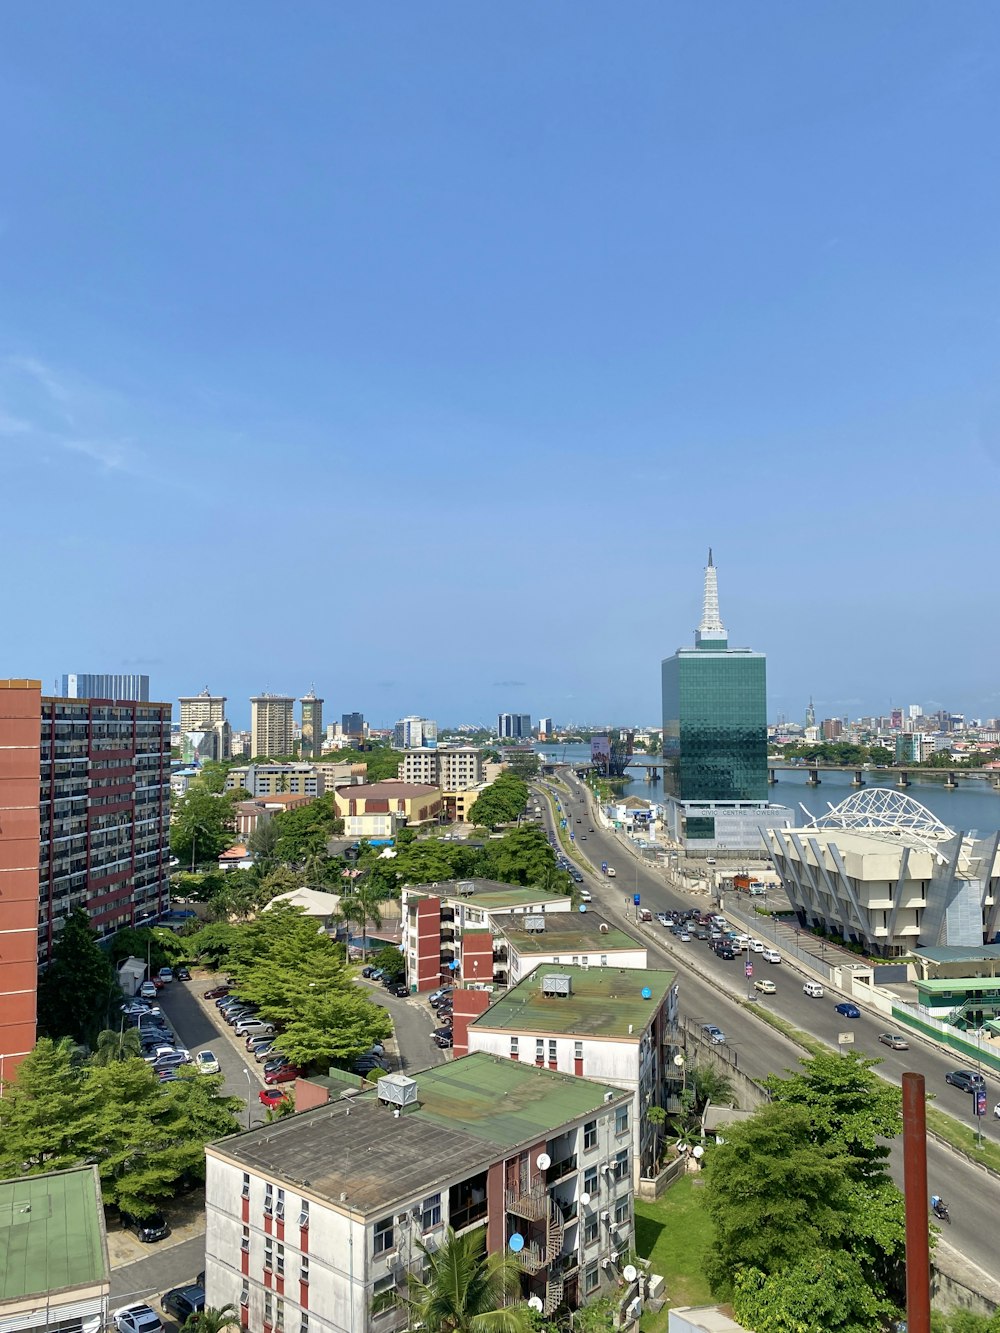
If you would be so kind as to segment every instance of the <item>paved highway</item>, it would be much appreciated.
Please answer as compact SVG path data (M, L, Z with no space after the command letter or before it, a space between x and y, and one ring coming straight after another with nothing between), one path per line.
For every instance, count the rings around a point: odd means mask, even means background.
M590 865L585 882L602 914L648 941L651 965L676 967L680 974L681 1011L693 1022L716 1022L725 1032L741 1068L753 1078L795 1067L803 1051L740 1004L745 999L744 954L731 963L718 958L703 942L680 943L658 924L636 925L631 895L639 891L643 906L655 911L705 906L705 898L696 899L666 885L661 876L638 861L613 832L603 831L593 816L589 792L577 778L565 775L571 795L548 785L564 807L577 852ZM894 1030L891 1022L862 1008L862 1018L853 1021L835 1013L835 1004L845 997L828 989L824 999L812 1000L802 993L803 975L788 964L767 965L754 955L755 976L765 975L776 982L777 994L754 999L836 1049L837 1033L852 1029L857 1051L882 1059L880 1072L897 1084L904 1071L920 1072L940 1108L972 1125L972 1097L944 1083L944 1074L961 1064L932 1045L914 1037L909 1052L895 1052L877 1042L879 1033ZM961 1156L928 1140L928 1177L930 1191L948 1199L953 1221L947 1240L990 1275L996 1271L996 1249L991 1237L1000 1219L1000 1182ZM983 1120L984 1135L1000 1141L1000 1122L992 1119L992 1107L1000 1098L996 1081L988 1089L990 1115ZM891 1154L895 1178L901 1182L901 1149L896 1143ZM615 867L618 875L611 881L599 872L602 860ZM543 801L546 827L553 831L550 813Z

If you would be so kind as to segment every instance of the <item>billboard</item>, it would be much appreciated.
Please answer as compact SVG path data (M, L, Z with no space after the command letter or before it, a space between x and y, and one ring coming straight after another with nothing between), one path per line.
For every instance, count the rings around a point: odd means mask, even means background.
M591 761L598 769L602 775L606 775L610 764L611 750L609 736L592 736L591 743Z

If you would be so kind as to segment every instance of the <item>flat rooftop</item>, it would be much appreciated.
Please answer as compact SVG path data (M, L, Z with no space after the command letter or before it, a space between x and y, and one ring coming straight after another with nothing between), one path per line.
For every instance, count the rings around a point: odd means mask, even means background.
M923 959L936 964L970 963L993 961L1000 960L1000 945L976 945L972 946L949 946L922 948L914 948L911 952L913 957Z
M0 1301L10 1301L30 1296L101 1284L110 1281L104 1228L103 1207L96 1168L88 1167L0 1181Z
M675 971L609 967L588 967L555 964L539 966L480 1015L470 1027L609 1038L623 1038L638 1041L653 1014L668 994L676 979ZM571 994L554 996L544 994L545 978L554 974L571 978ZM642 991L647 988L652 992L649 999L643 998Z
M619 950L640 950L646 953L646 945L624 931L606 922L591 912L584 913L558 913L545 916L545 929L540 931L527 930L524 925L524 913L494 920L494 924L514 948L521 954L545 953L577 955L583 953Z
M473 879L444 881L433 884L405 885L408 896L431 896L451 900L465 900L473 905L499 911L507 906L514 907L534 904L561 905L569 903L569 894L550 894L537 888L524 887L486 879Z
M219 1153L259 1173L297 1183L347 1209L366 1215L390 1208L394 1203L416 1197L441 1183L475 1174L520 1146L539 1142L567 1123L582 1119L603 1106L607 1092L616 1100L631 1096L619 1088L476 1052L414 1075L419 1107L394 1118L392 1109L379 1103L376 1091L304 1112L220 1141L214 1147Z

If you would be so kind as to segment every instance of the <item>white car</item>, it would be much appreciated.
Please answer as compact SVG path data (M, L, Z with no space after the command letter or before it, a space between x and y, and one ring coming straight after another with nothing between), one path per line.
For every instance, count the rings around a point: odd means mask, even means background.
M116 1309L113 1313L112 1318L118 1333L163 1333L164 1326L160 1318L148 1304L137 1303Z
M733 948L737 951L742 952L748 950L750 938L747 934L738 934L733 942Z
M220 1067L219 1062L212 1051L205 1050L198 1053L195 1058L197 1072L201 1074L216 1074L220 1072Z
M763 942L758 939L751 937L748 942L748 947L750 952L757 954L763 953L765 946Z
M762 956L763 960L771 964L780 964L782 960L780 952L776 949L772 948L765 948L762 952Z
M140 987L139 994L141 998L155 1000L158 994L155 984L151 981L144 981Z

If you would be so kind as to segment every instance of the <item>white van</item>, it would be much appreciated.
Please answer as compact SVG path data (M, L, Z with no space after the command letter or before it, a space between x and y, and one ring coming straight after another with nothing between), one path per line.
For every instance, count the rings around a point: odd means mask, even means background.
M614 867L608 866L607 873L608 877L616 877L616 871Z
M806 981L803 985L803 991L805 995L814 998L822 998L824 995L824 988L820 983L813 981Z
M761 956L764 961L773 964L780 964L782 960L780 953L776 948L766 947L762 951Z

